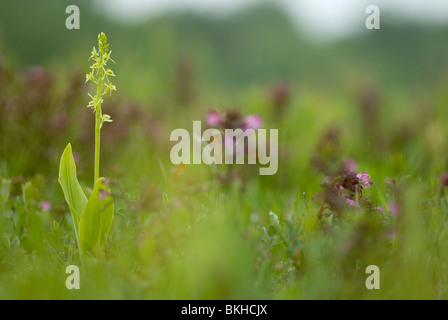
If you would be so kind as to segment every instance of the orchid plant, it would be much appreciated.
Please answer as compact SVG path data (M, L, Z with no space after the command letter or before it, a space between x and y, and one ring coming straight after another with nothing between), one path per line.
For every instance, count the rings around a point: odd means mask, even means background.
M103 96L117 89L109 80L116 75L106 67L111 55L105 34L101 32L98 36L98 50L94 47L89 60L93 60L90 71L86 76L86 82L93 82L97 88L94 96L90 94L91 100L88 105L95 114L95 151L94 174L94 185L92 193L88 199L77 179L76 167L72 152L72 148L69 142L61 157L59 173L59 182L62 188L65 199L70 209L75 235L80 253L81 260L86 253L98 258L103 256L105 246L110 230L114 214L114 205L110 190L105 179L99 176L100 160L100 132L104 123L112 121L110 116L102 113Z

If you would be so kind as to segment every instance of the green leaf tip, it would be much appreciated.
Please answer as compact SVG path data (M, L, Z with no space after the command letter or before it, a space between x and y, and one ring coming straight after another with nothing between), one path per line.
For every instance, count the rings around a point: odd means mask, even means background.
M76 166L72 152L72 148L70 142L66 147L61 157L59 171L59 176L58 180L60 184L64 194L65 199L70 209L72 217L72 220L75 230L76 237L78 234L78 226L81 215L87 203L87 198L83 191L81 186L78 181L77 177Z

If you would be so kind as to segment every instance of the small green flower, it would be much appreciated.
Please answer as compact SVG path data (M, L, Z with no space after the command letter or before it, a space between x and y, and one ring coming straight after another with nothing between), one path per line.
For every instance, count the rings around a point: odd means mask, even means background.
M102 114L101 106L103 102L103 96L116 90L116 86L109 79L116 76L111 69L106 68L108 61L113 61L110 57L112 52L109 49L109 44L106 36L103 32L98 35L98 49L93 47L89 60L93 60L93 63L90 67L91 71L86 76L86 82L92 81L96 86L97 90L95 95L89 94L91 100L88 104L87 107L91 108L96 114L95 118L96 120L95 133L95 168L94 177L96 183L99 177L100 130L105 122L113 122L109 115Z
M97 112L101 112L102 97L107 93L111 94L112 91L116 91L116 86L110 82L110 77L115 77L114 73L111 69L105 68L109 60L113 61L110 57L112 52L109 50L109 46L106 35L103 33L98 34L98 51L94 46L89 60L93 60L94 63L90 66L91 71L86 76L86 82L92 81L96 85L97 89L95 96L89 94L92 100L89 102L88 106Z

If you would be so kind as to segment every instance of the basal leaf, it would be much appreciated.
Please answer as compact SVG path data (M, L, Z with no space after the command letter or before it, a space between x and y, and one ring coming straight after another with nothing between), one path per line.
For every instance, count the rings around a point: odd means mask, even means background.
M83 212L80 220L79 229L80 244L83 251L90 251L93 255L98 257L102 254L111 226L114 213L114 205L110 190L103 177L96 182L92 193Z
M68 144L64 151L60 161L59 178L58 180L62 188L66 202L68 203L72 215L72 219L75 231L76 237L78 240L78 227L80 216L84 209L87 203L87 198L84 193L78 181L76 171L76 167L72 152L71 144Z

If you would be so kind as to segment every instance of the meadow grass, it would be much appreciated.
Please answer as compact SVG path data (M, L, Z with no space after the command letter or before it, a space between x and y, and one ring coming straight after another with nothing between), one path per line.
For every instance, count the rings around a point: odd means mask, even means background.
M275 176L259 176L256 168L241 166L245 178L221 182L211 167L204 165L173 166L169 160L169 129L188 127L193 120L204 119L208 109L198 104L162 120L165 130L158 142L150 141L140 126L131 126L128 139L113 152L113 161L104 160L103 174L110 178L115 202L115 217L103 259L87 261L81 271L81 290L65 289L65 266L79 263L76 244L69 213L57 184L57 174L34 175L15 180L14 159L3 157L0 205L0 298L5 299L402 299L446 299L448 279L446 271L448 262L447 197L440 175L446 170L447 156L445 151L448 134L445 124L448 119L446 91L435 88L409 95L381 88L381 101L373 105L374 110L366 110L353 93L339 88L322 91L318 86L292 87L293 96L283 116L277 119L263 88L250 88L238 97L245 114L256 113L261 115L264 128L279 128L279 170ZM349 157L355 160L359 171L370 173L374 185L363 191L364 198L370 197L372 205L385 208L382 212L346 206L339 215L321 207L324 203L319 195L325 175L314 167L316 158L341 166ZM368 265L377 265L381 272L381 290L367 290L365 269ZM432 109L421 110L419 97L432 97ZM337 128L338 137L333 140L327 134L330 127ZM79 179L83 186L89 185L91 177L87 173ZM50 161L46 166L57 173L57 162ZM52 208L46 212L40 203L49 200ZM399 212L391 214L391 206L399 203ZM104 129L104 137L112 132L112 126ZM84 157L80 160L90 167L92 163ZM216 169L222 173L229 169L222 166ZM73 148L78 148L81 140L75 140Z

